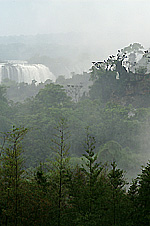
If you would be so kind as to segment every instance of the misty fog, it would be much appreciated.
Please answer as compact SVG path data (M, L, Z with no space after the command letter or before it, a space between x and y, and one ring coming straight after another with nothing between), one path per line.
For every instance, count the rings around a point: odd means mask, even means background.
M39 0L1 0L0 15L0 26L1 24L0 36L29 35L75 32L81 34L85 33L84 43L90 52L94 48L93 58L96 57L96 60L101 60L105 58L110 54L116 52L116 49L122 48L122 47L134 42L138 42L145 46L145 48L150 47L148 42L150 34L148 27L149 15L149 9L150 3L146 0L104 0L70 0L43 0L42 2Z
M146 0L0 0L0 140L0 198L0 225L47 225L59 226L66 225L115 225L149 225L149 196L150 120L150 34L149 26L150 16L150 1Z

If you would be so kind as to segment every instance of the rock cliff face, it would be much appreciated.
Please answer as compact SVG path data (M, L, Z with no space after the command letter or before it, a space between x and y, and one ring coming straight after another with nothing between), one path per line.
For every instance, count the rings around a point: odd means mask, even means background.
M19 83L23 82L26 83L31 84L33 79L34 80L38 82L37 83L45 82L48 79L55 81L55 76L50 72L49 68L41 64L28 64L27 62L23 61L7 61L9 62L1 63L0 64L0 82L1 84L2 80L7 79L7 78L11 80L15 81Z

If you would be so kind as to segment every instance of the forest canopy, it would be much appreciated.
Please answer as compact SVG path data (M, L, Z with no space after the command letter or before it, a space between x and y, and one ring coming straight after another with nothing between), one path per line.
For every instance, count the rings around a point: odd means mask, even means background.
M147 70L137 70L131 63L127 69L123 63L127 57L131 58L132 51L141 51L141 45L133 45L118 51L117 56L110 56L106 62L94 62L90 73L74 74L72 79L58 78L55 84L49 81L37 85L34 80L31 84L18 84L13 81L5 80L0 86L0 105L1 109L0 116L1 144L0 170L1 174L0 178L1 194L2 199L0 213L2 217L2 225L26 225L28 220L32 226L34 221L38 225L64 225L67 219L68 225L138 225L143 223L149 226L149 202L145 200L149 195L149 161L150 156L149 147L150 122L149 89L149 74ZM131 186L126 185L134 179ZM145 57L149 56L147 51ZM124 212L129 213L125 216ZM82 90L85 85L86 89ZM129 188L128 192L125 188Z

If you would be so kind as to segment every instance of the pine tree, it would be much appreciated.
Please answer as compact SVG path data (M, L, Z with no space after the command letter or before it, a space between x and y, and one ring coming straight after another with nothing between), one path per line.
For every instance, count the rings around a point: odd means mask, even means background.
M97 156L94 151L95 149L95 138L89 135L89 129L87 129L85 145L85 154L83 154L83 162L84 162L81 168L77 167L72 179L72 189L71 187L72 195L72 203L74 211L76 216L75 225L97 225L99 216L98 209L99 203L97 203L99 193L98 186L98 179L100 174L102 170L102 168L98 162L97 164Z
M97 156L94 152L95 148L95 138L89 135L88 129L87 129L86 146L85 152L87 153L83 154L84 158L85 156L85 165L82 166L82 170L85 174L86 175L89 188L89 212L91 212L92 208L92 202L93 190L97 181L99 175L102 170L102 168L98 162L97 164Z
M146 166L147 167L143 167L141 175L139 175L139 182L138 199L138 211L139 215L138 222L142 225L144 226L145 224L146 226L150 225L150 161L149 161Z
M137 225L139 224L138 219L138 180L137 178L133 180L132 179L132 183L130 187L129 186L128 195L128 202L129 206L128 210L129 216L128 221L128 225Z
M20 201L21 203L20 194L21 194L20 187L24 170L23 169L23 163L24 161L22 155L21 141L28 130L25 128L15 128L13 125L12 131L8 132L4 134L4 142L2 146L1 147L1 179L2 192L1 196L3 200L2 206L3 206L2 212L3 216L3 221L5 217L5 225L15 225L15 226L19 225L19 221L21 220L19 216L20 209Z
M125 209L124 211L124 207L126 204L126 197L124 187L127 183L125 179L123 170L118 169L117 166L116 162L112 162L111 167L112 165L112 171L111 169L108 175L108 176L110 183L111 190L112 196L112 208L111 212L112 218L112 222L114 226L119 225L126 225L124 220L123 220Z
M60 121L56 127L56 130L55 137L52 141L54 145L53 147L55 158L54 156L54 161L52 165L52 169L51 174L52 175L51 179L53 188L54 188L57 199L57 225L60 226L65 224L65 216L64 218L65 213L64 213L66 208L67 202L67 195L66 191L67 187L67 182L69 166L69 146L66 142L69 136L68 128L67 126L67 122L65 118L61 118Z

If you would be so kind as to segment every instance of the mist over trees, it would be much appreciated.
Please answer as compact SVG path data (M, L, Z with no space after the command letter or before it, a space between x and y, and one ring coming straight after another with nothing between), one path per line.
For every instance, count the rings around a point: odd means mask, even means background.
M69 152L69 147L66 143L67 136L65 122L63 118L58 124L55 133L53 142L54 144L55 157L50 159L33 169L28 169L24 167L24 160L22 154L23 150L21 146L21 140L26 135L27 129L23 128L17 128L13 127L11 131L3 134L3 143L1 147L0 170L0 213L1 225L61 225L110 225L140 225L149 225L149 173L150 167L149 162L138 176L132 183L127 193L125 186L127 183L123 170L119 169L115 161L112 162L110 170L105 165L97 161L97 155L95 152L95 138L90 135L88 130L86 130L84 152L82 162L82 166L77 165L73 167L70 163Z
M150 76L148 60L149 52L145 52L140 44L136 43L118 51L116 56L109 56L107 60L100 62L93 62L90 73L73 74L72 78L68 79L61 75L57 79L55 84L50 81L38 84L34 81L30 84L16 82L5 79L0 86L0 105L1 109L0 116L1 145L0 168L0 198L1 225L8 225L89 225L140 225L149 225L149 161L150 155L149 148L150 108L149 104L150 92L149 84ZM140 63L136 62L137 53L142 55ZM147 62L142 66L143 57Z
M87 34L81 33L71 32L69 33L47 34L31 36L17 35L19 36L0 36L0 61L2 62L10 60L14 60L18 59L21 60L26 61L31 64L42 64L48 67L53 74L57 77L60 75L65 75L66 77L70 77L70 73L73 72L77 73L81 73L89 68L91 64L92 58L93 53L94 55L95 49L88 48L88 44L86 41Z

